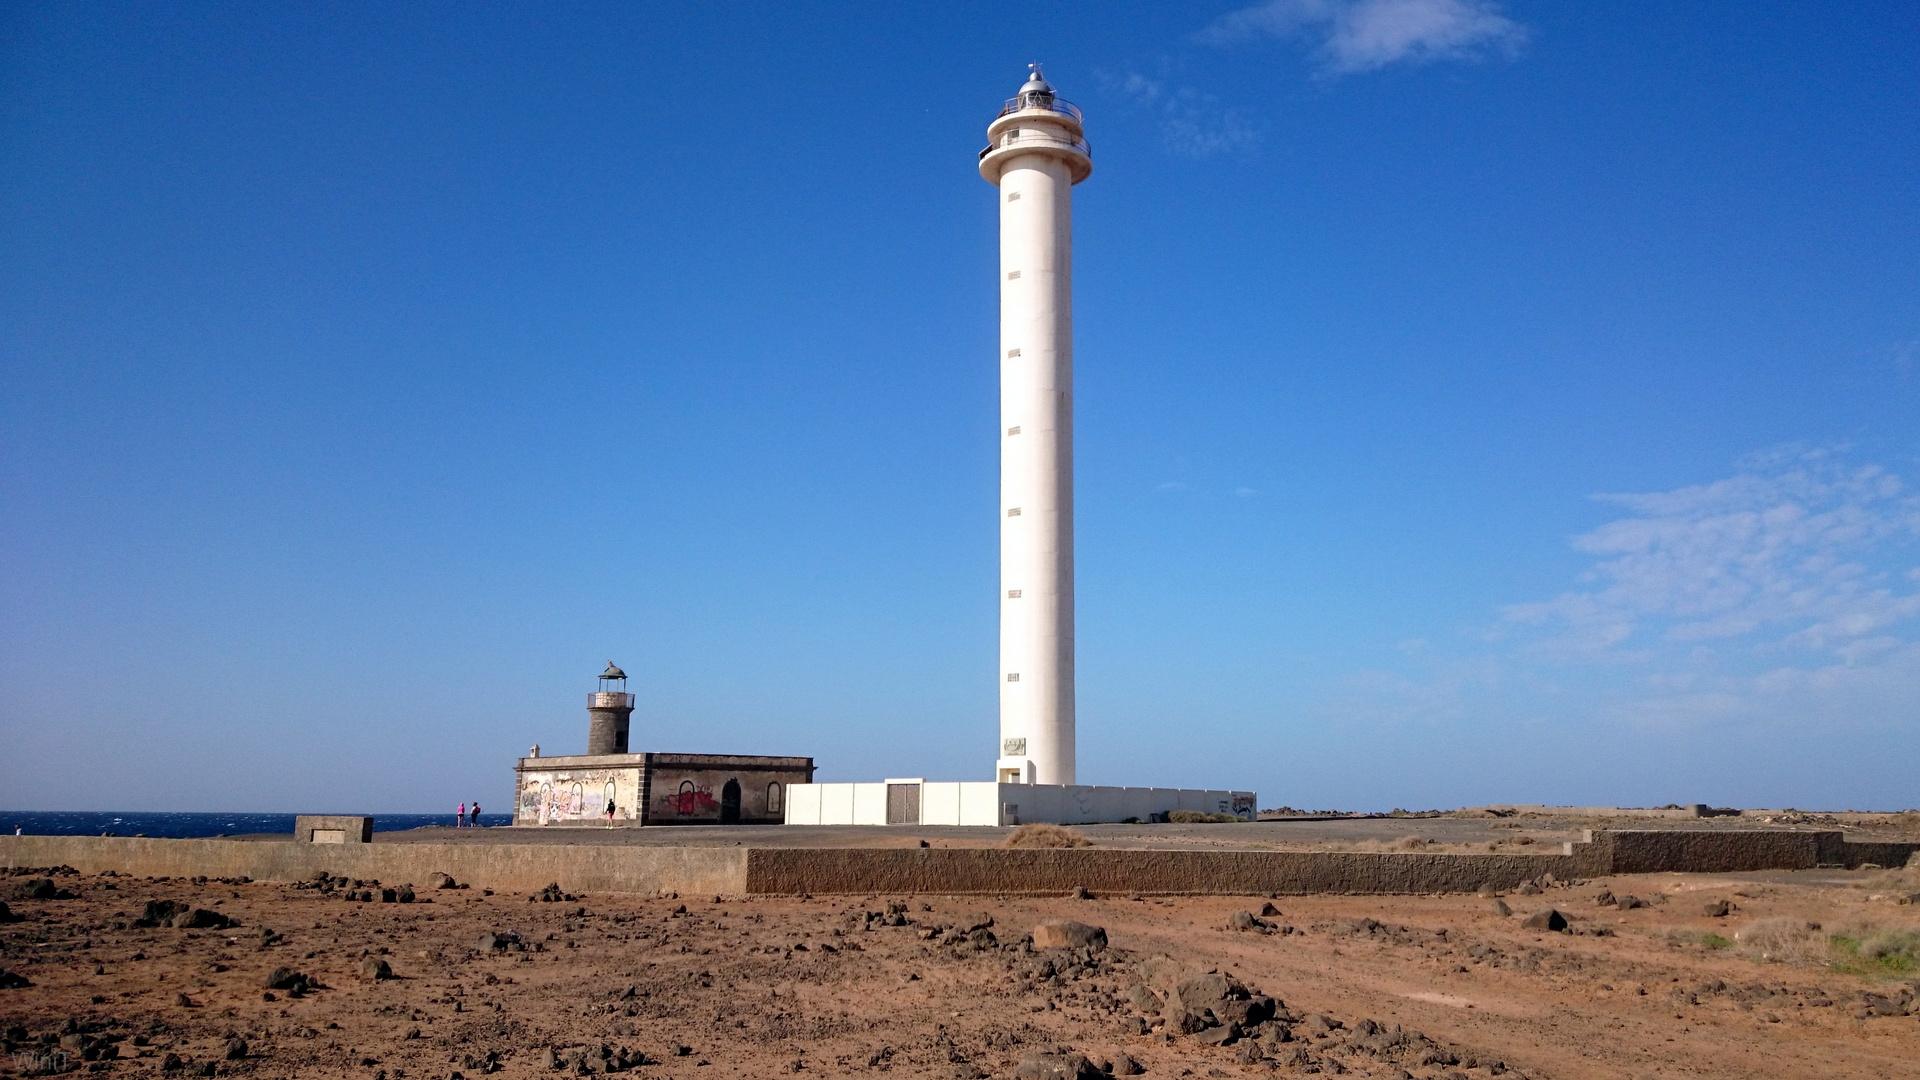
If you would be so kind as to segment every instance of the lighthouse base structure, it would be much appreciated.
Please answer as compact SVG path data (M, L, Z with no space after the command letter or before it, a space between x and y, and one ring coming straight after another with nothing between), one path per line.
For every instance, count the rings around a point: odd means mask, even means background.
M1165 821L1169 812L1180 811L1228 815L1251 822L1257 815L1257 795L1251 791L979 782L932 782L917 778L868 783L818 783L789 786L784 819L788 825L909 825L1008 826L1033 823L1082 824Z

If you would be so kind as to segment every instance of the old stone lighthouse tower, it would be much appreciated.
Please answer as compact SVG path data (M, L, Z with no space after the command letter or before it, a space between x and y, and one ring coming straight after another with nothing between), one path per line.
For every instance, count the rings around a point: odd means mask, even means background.
M1076 784L1073 526L1071 188L1091 175L1092 164L1079 109L1058 97L1035 64L1031 76L988 127L988 145L979 156L979 173L1000 192L1001 386L1001 451L1000 744L995 777L1002 783Z

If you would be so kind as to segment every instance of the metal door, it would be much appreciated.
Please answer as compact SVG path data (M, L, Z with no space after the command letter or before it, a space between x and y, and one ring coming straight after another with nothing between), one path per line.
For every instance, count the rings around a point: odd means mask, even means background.
M887 824L919 824L921 816L921 787L917 784L888 784L887 789Z

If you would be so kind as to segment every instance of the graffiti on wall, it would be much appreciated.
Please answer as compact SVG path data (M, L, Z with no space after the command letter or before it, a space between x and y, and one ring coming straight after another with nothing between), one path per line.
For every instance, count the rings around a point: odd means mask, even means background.
M618 819L632 819L638 816L633 801L634 783L620 771L606 770L533 775L524 780L517 808L517 823L542 825L604 819L608 804L614 805Z
M663 793L658 800L662 813L679 816L711 816L720 813L720 804L714 797L710 786L701 786L689 779L681 782L677 789Z
M1233 795L1231 802L1231 813L1250 820L1256 816L1257 809L1254 795Z

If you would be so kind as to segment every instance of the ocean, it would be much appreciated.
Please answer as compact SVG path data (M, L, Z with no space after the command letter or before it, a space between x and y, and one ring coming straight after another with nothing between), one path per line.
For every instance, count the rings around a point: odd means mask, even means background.
M145 836L159 838L195 838L263 834L281 834L292 837L295 814L223 813L0 811L0 832L39 835ZM399 831L431 825L453 825L455 816L451 812L439 814L373 814L374 831ZM482 826L510 826L512 814L482 813L479 820Z

